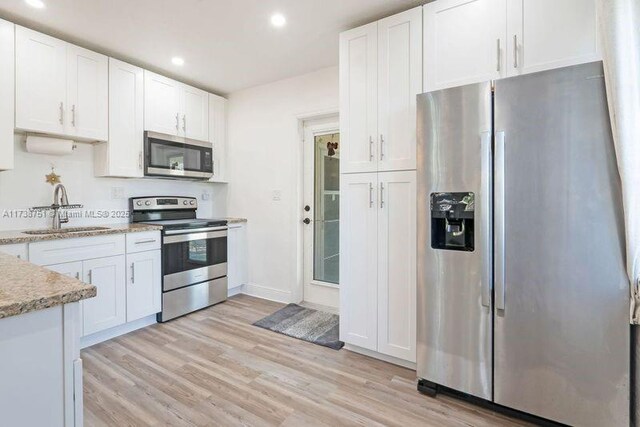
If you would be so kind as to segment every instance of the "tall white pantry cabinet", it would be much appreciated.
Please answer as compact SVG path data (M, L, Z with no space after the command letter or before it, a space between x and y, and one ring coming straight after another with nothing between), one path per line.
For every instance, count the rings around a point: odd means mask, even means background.
M354 350L369 350L403 362L413 363L416 359L416 187L416 96L422 92L422 8L419 7L343 33L340 37L340 92L341 164L340 243L341 265L340 338Z

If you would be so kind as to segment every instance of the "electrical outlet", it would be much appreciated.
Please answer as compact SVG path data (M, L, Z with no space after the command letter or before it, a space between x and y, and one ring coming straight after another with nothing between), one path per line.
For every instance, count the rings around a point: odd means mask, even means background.
M211 196L212 195L208 192L203 192L201 195L201 199L202 201L206 201L210 200Z
M124 188L122 187L111 187L111 199L123 199L125 198L124 193Z
M275 201L280 201L282 197L282 191L280 190L273 190L272 195L272 200Z

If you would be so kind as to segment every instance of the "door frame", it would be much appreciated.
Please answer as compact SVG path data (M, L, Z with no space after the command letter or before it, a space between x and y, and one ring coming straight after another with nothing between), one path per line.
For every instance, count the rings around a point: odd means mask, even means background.
M299 303L303 301L304 295L304 225L302 221L304 218L304 172L305 168L304 155L305 127L314 123L318 124L323 123L338 123L337 129L340 130L339 111L338 106L327 109L303 113L296 115L295 119L298 132L298 140L296 156L298 160L298 167L294 178L297 185L297 200L293 207L292 218L296 219L298 223L296 230L296 283L291 292L290 302Z

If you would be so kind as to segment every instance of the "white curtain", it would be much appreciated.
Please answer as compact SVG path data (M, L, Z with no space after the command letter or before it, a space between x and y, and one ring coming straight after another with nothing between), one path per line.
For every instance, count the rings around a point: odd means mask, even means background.
M627 264L627 270L630 280L631 303L630 308L630 323L636 325L640 324L640 0L598 0L599 30L605 73L608 101L618 166L622 184L625 224Z

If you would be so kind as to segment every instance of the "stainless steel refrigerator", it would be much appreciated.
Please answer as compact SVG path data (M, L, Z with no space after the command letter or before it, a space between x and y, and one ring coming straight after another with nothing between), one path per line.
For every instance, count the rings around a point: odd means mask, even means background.
M629 426L630 360L629 287L625 269L622 202L607 105L602 64L598 62L422 94L418 98L418 375L422 389L434 391L442 386L550 420L578 426Z

